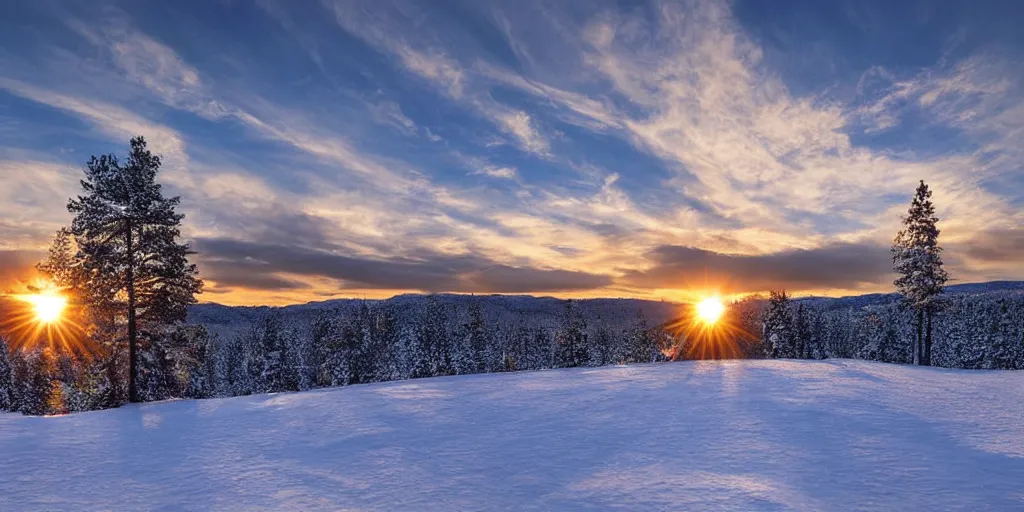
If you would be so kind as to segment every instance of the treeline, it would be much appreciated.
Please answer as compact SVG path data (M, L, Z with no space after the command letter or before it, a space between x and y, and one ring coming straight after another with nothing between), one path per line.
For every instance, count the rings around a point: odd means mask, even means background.
M207 398L290 391L424 377L666 361L673 350L673 336L660 326L650 326L641 312L606 318L585 313L577 301L566 301L554 318L524 312L511 317L506 312L488 311L477 301L452 301L443 296L428 296L412 304L389 301L370 301L321 312L311 323L297 324L275 311L225 339L209 333L203 326L177 326L160 339L147 344L140 354L138 389L143 402L176 398ZM107 353L97 356L58 353L49 348L12 351L10 359L0 359L0 408L30 414L55 414L115 407L127 402L127 372L121 355Z
M835 307L836 301L827 299L793 300L783 292L773 292L765 304L762 335L766 357L815 359L836 358L852 358L903 364L913 364L918 338L916 310L898 299L861 307ZM967 369L1024 369L1024 295L1018 292L993 292L973 295L965 294L947 295L933 302L931 365Z
M833 299L793 299L778 291L765 300L754 296L732 304L712 339L685 329L694 322L685 316L664 324L652 324L638 311L597 312L585 301L562 301L557 309L517 311L480 299L440 295L407 300L356 302L299 316L271 309L260 318L226 336L212 334L202 325L178 325L140 351L138 383L141 400L225 397L437 376L667 361L674 359L767 358L823 359L848 358L907 364L913 362L916 338L915 311L894 297L859 306ZM54 414L117 407L127 402L127 368L124 351L108 350L91 355L26 348L0 351L0 409L32 414ZM1017 292L991 292L982 294L949 294L935 304L933 361L935 366L972 369L1024 369L1024 294Z

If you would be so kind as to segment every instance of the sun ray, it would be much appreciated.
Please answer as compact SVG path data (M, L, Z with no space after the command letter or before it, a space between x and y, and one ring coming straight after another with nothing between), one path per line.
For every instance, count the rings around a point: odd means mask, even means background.
M740 326L740 323L733 318L733 311L716 295L687 306L679 317L665 326L673 339L673 343L664 354L672 360L691 359L730 359L744 357L744 345L753 342L756 338Z
M5 314L0 329L9 339L13 348L32 350L38 347L48 347L61 351L87 354L91 352L88 345L84 343L86 329L77 321L76 308L71 303L68 297L57 288L47 283L32 287L32 293L16 294L8 296L16 300L11 303L12 310Z

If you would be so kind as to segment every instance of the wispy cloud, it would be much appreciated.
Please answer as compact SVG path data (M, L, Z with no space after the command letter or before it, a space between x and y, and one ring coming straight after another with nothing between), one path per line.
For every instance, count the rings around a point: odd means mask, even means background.
M691 285L691 276L712 274L748 289L788 285L803 289L866 289L887 287L884 251L918 179L932 183L951 266L960 279L1021 276L1014 264L1024 201L1024 117L1022 77L1012 53L945 48L932 65L898 66L890 59L850 71L855 83L820 87L845 59L807 84L780 67L776 48L734 15L730 4L710 1L652 2L628 10L614 3L465 5L461 11L403 1L326 0L305 5L263 0L256 6L228 4L238 18L260 23L261 37L178 10L155 24L148 9L130 4L64 14L47 28L60 38L31 33L32 24L9 25L11 35L36 46L0 54L0 134L18 134L0 153L3 249L36 251L66 218L62 202L74 192L77 170L97 139L122 146L131 135L144 134L167 164L166 183L185 198L186 234L203 250L202 265L222 300L244 292L247 300L290 300L322 294L411 289L426 290L653 294ZM88 131L68 130L75 153L57 155L41 126L83 120Z
M415 46L404 37L410 35L394 17L369 14L383 12L364 8L360 3L347 0L325 0L325 6L333 12L340 26L375 47L397 58L405 69L419 76L437 87L452 100L464 103L489 120L504 133L513 137L517 145L524 151L546 157L549 152L550 143L538 129L528 113L496 102L477 81L474 73L435 45Z

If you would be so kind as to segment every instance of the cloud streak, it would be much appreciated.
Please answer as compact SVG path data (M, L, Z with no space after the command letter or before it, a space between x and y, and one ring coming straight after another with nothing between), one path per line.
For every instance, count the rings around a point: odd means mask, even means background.
M890 279L889 248L874 245L858 244L835 244L820 248L755 255L724 254L685 246L662 246L654 249L648 256L653 266L643 270L626 272L624 281L633 286L642 287L686 289L708 283L726 293L757 292L772 289L794 288L808 290L838 289L851 290L872 286Z
M885 290L891 285L886 251L919 178L934 188L948 261L957 279L1020 278L1018 228L1024 221L1024 78L1011 52L996 52L989 46L937 48L932 65L899 65L899 50L884 56L855 54L858 49L835 47L831 66L809 77L793 72L767 26L733 12L734 4L700 0L647 2L626 10L614 2L424 5L402 0L329 0L303 5L264 0L257 5L217 5L244 26L220 26L186 7L169 12L131 3L49 13L39 9L33 23L0 23L0 42L13 50L0 54L0 134L10 134L0 146L0 229L7 251L38 251L67 216L63 209L86 155L123 147L130 136L142 134L165 159L168 189L184 197L185 233L200 248L203 269L220 299L245 290L247 300L268 301L387 290L675 296L710 279L737 292L784 286L793 290ZM807 40L799 30L785 35L789 43Z
M287 275L326 278L336 281L339 289L416 290L430 292L503 293L537 293L591 290L611 285L610 278L589 273L502 265L473 255L453 255L419 250L415 257L373 259L310 249L227 240L205 239L196 242L206 269L212 279L237 286L281 289L302 286L280 276Z

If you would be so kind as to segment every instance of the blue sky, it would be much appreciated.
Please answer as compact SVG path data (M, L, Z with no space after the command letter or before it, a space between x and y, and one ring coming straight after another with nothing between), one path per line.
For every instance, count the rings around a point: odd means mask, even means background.
M1024 68L1022 61L1024 6L1016 2L712 2L565 2L237 1L5 2L0 8L0 273L9 284L22 277L55 230L70 220L63 206L76 189L82 165L93 154L126 152L128 138L141 133L164 159L163 183L184 200L185 230L209 286L203 299L231 303L286 303L340 296L382 297L411 290L680 298L709 292L736 293L783 287L795 292L836 294L892 289L887 249L918 180L925 179L935 191L949 270L960 281L1023 278L1024 238Z

